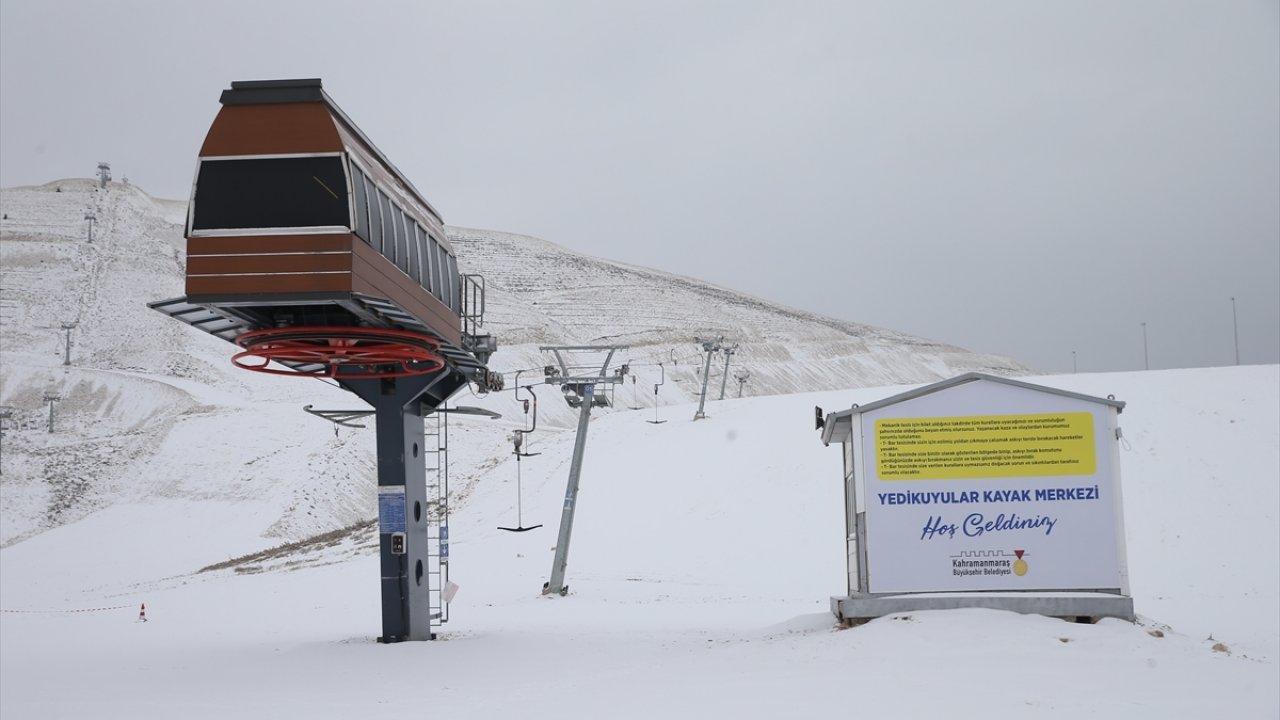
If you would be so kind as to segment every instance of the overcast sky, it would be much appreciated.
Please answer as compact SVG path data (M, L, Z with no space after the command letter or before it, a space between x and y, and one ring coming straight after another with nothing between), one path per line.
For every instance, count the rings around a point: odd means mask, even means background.
M1242 363L1280 362L1280 4L1273 0L993 2L714 2L650 0L643 2L406 2L301 0L135 1L0 0L0 186L91 176L100 160L155 196L187 198L200 144L231 80L321 77L329 94L453 224L534 235L587 254L692 276L794 307L1016 358L1042 371L1079 371L1143 369L1145 323L1151 369L1234 364L1233 296Z

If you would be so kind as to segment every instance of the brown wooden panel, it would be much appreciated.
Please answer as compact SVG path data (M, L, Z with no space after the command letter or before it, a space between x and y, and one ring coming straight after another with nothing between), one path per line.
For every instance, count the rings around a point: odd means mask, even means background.
M314 292L350 292L352 285L352 275L347 273L335 274L235 276L188 277L186 283L186 292L187 296L210 295L267 295L287 293Z
M336 152L342 150L342 142L329 111L323 102L303 103L223 106L210 128L200 152L201 156L216 156Z
M274 255L253 254L234 256L197 256L188 258L187 274L192 275L250 273L263 273L341 271L351 272L352 256L349 252L340 254L296 254Z
M460 319L451 310L369 246L357 242L353 257L351 291L389 299L420 319L447 340L455 344L460 344Z
M300 252L350 251L353 242L361 242L353 235L348 233L340 235L241 236L233 237L201 237L188 239L188 256L222 254Z

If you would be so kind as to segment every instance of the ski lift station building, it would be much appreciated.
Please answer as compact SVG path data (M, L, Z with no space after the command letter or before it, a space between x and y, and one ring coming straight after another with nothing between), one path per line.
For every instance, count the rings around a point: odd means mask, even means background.
M843 450L848 595L831 599L832 613L848 624L897 612L968 607L991 608L1077 619L1108 617L1134 619L1125 552L1118 418L1126 403L979 373L970 373L846 410L816 416L824 444L839 443Z

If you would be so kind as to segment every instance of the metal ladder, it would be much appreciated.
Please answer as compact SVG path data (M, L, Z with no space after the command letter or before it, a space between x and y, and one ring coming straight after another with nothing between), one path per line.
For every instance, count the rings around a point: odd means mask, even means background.
M449 584L448 442L448 412L435 412L425 418L424 455L426 475L427 518L428 528L427 577L430 621L433 628L449 621L449 603L446 598Z

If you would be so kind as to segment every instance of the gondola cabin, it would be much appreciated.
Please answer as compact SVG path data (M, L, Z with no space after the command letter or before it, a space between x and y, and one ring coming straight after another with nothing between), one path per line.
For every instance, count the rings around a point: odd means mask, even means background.
M232 82L200 150L186 223L187 253L186 297L153 303L152 307L250 350L256 345L275 352L253 353L262 363L237 365L263 370L269 359L285 364L291 373L333 375L341 371L390 375L424 370L427 354L484 383L492 380L484 367L494 341L476 332L483 309L483 284L476 276L462 276L439 214L322 89L320 80Z

